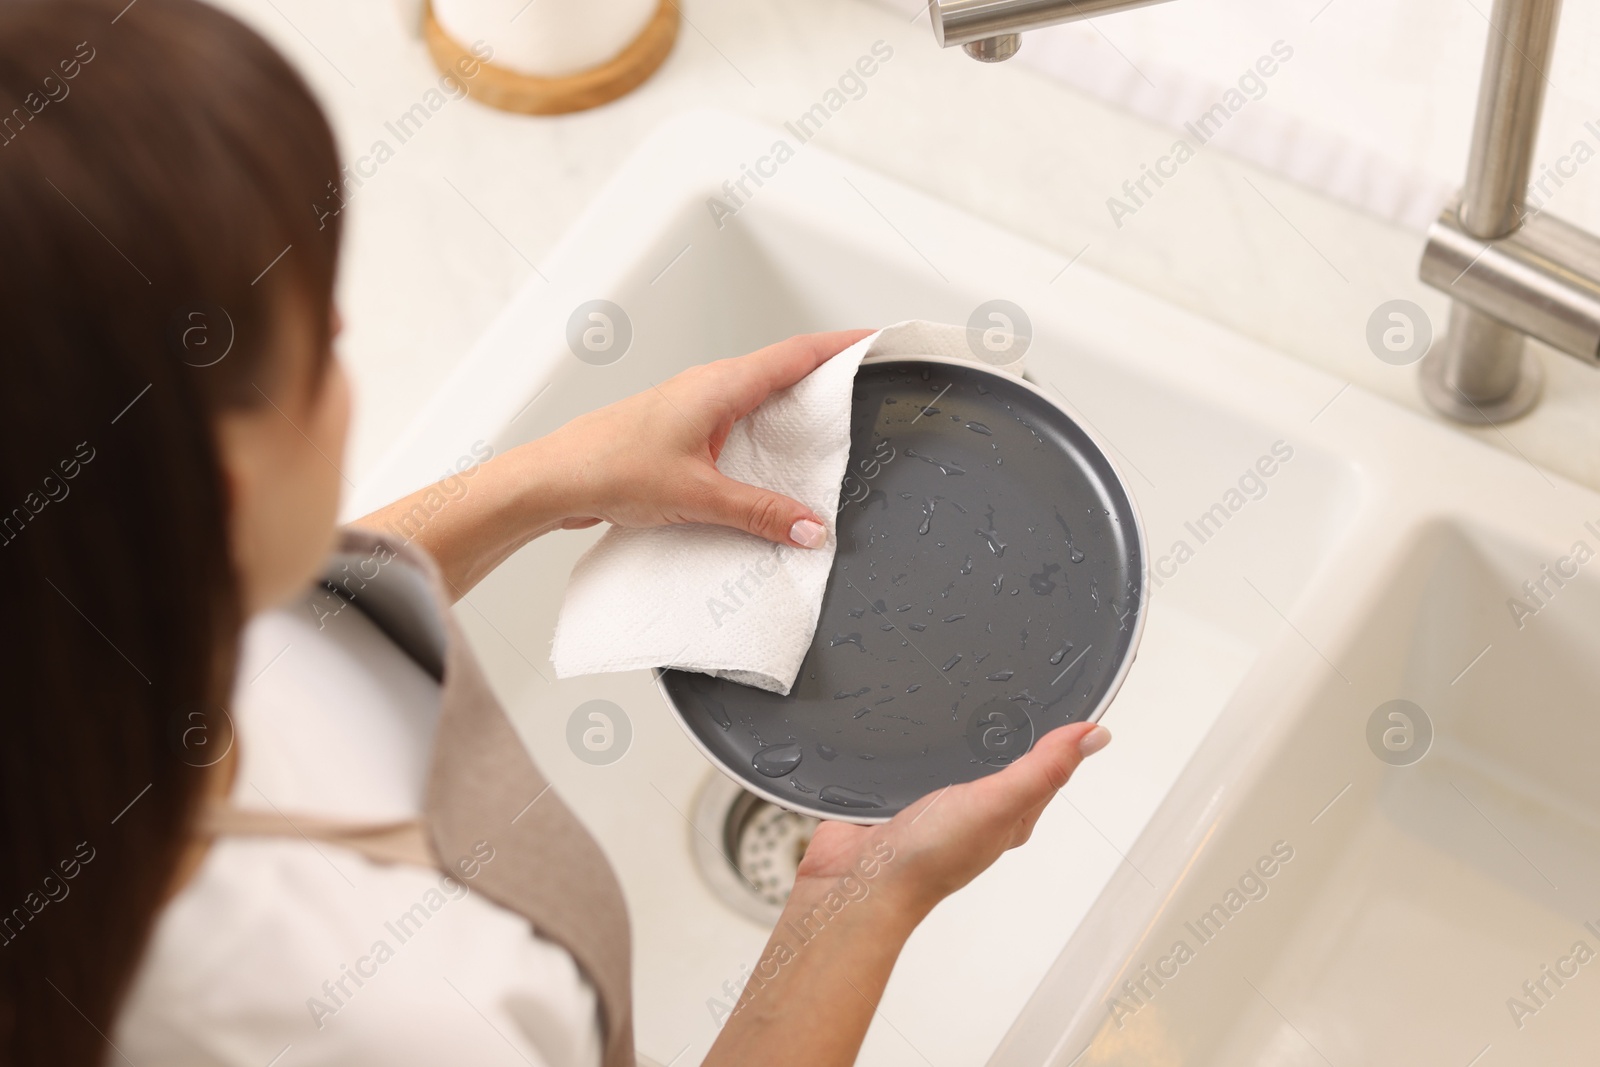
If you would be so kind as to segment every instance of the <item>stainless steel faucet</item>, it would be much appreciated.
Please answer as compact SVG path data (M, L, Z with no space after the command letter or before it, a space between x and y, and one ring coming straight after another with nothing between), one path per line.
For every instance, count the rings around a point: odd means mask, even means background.
M1496 0L1492 12L1465 187L1430 229L1420 268L1421 279L1453 297L1447 333L1422 361L1422 393L1437 410L1466 423L1495 423L1527 413L1539 400L1544 372L1524 342L1531 336L1569 354L1596 363L1600 355L1600 239L1541 211L1528 212L1527 193L1540 115L1560 9L1560 0Z
M1460 422L1482 424L1511 420L1533 409L1540 396L1544 372L1525 343L1529 336L1592 363L1600 363L1600 239L1539 210L1528 210L1527 191L1561 0L1494 0L1465 186L1430 228L1420 267L1420 279L1452 297L1448 328L1422 360L1420 382L1423 396L1438 411ZM1017 53L1023 31L1159 3L1164 0L930 0L929 9L936 39L942 47L961 46L971 56L989 63L1006 59Z

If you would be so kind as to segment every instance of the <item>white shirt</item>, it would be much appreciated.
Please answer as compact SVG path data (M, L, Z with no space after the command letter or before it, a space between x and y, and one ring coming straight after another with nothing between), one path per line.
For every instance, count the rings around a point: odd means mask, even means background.
M217 839L193 878L165 908L111 1040L132 1063L174 1066L313 1067L317 1065L599 1067L602 1048L595 991L564 948L535 936L526 920L437 871L412 866L376 864L343 847L294 839L234 836ZM308 600L254 619L244 636L233 707L239 759L233 804L354 821L389 822L419 815L440 704L440 687L355 607L345 607L320 630Z

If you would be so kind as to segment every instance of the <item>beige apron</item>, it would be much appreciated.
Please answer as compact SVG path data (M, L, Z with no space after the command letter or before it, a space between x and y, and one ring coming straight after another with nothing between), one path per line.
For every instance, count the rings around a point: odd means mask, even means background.
M310 838L343 845L379 863L409 863L439 869L467 881L455 864L474 855L474 845L485 840L494 848L495 863L477 866L469 885L503 907L525 916L541 936L566 947L597 991L602 1013L605 1067L635 1067L632 1026L629 923L620 886L603 853L536 768L495 697L456 624L436 565L424 551L364 530L347 528L324 576L329 613L356 606L442 685L442 708L432 754L422 819L395 823L353 825L306 814L286 814L229 807L210 808L200 821L202 835L239 834Z

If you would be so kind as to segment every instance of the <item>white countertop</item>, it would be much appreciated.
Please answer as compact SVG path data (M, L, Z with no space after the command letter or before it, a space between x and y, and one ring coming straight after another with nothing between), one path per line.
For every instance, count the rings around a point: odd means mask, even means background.
M1060 251L1174 302L1405 406L1421 410L1413 367L1393 368L1375 359L1364 344L1365 320L1380 302L1398 297L1416 300L1442 325L1446 302L1415 279L1421 239L1214 151L1203 152L1119 230L1109 220L1104 197L1171 145L1171 134L1014 65L987 66L934 46L924 16L908 24L896 12L858 0L810 0L802 5L756 0L702 0L689 4L677 48L660 72L633 94L606 108L553 119L515 116L452 100L368 180L348 210L349 237L340 295L347 328L339 346L358 383L358 419L346 476L359 482L616 167L654 125L685 108L711 105L778 126L804 111L879 38L893 47L895 56L819 134L818 143ZM348 157L359 156L437 80L430 61L386 0L224 0L293 57L326 103ZM1600 484L1600 375L1570 359L1541 351L1549 376L1546 398L1533 416L1502 428L1466 431L1593 488Z

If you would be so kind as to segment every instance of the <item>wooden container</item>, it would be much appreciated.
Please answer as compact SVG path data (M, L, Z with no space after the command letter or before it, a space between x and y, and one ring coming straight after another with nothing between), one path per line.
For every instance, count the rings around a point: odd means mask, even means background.
M674 0L662 0L641 31L612 58L596 66L559 76L543 76L521 72L491 60L482 61L440 24L430 3L424 17L423 34L430 52L440 71L454 72L462 62L479 66L476 76L461 80L470 95L481 102L508 111L540 115L567 113L600 106L626 94L650 77L670 53L677 37L681 17Z

